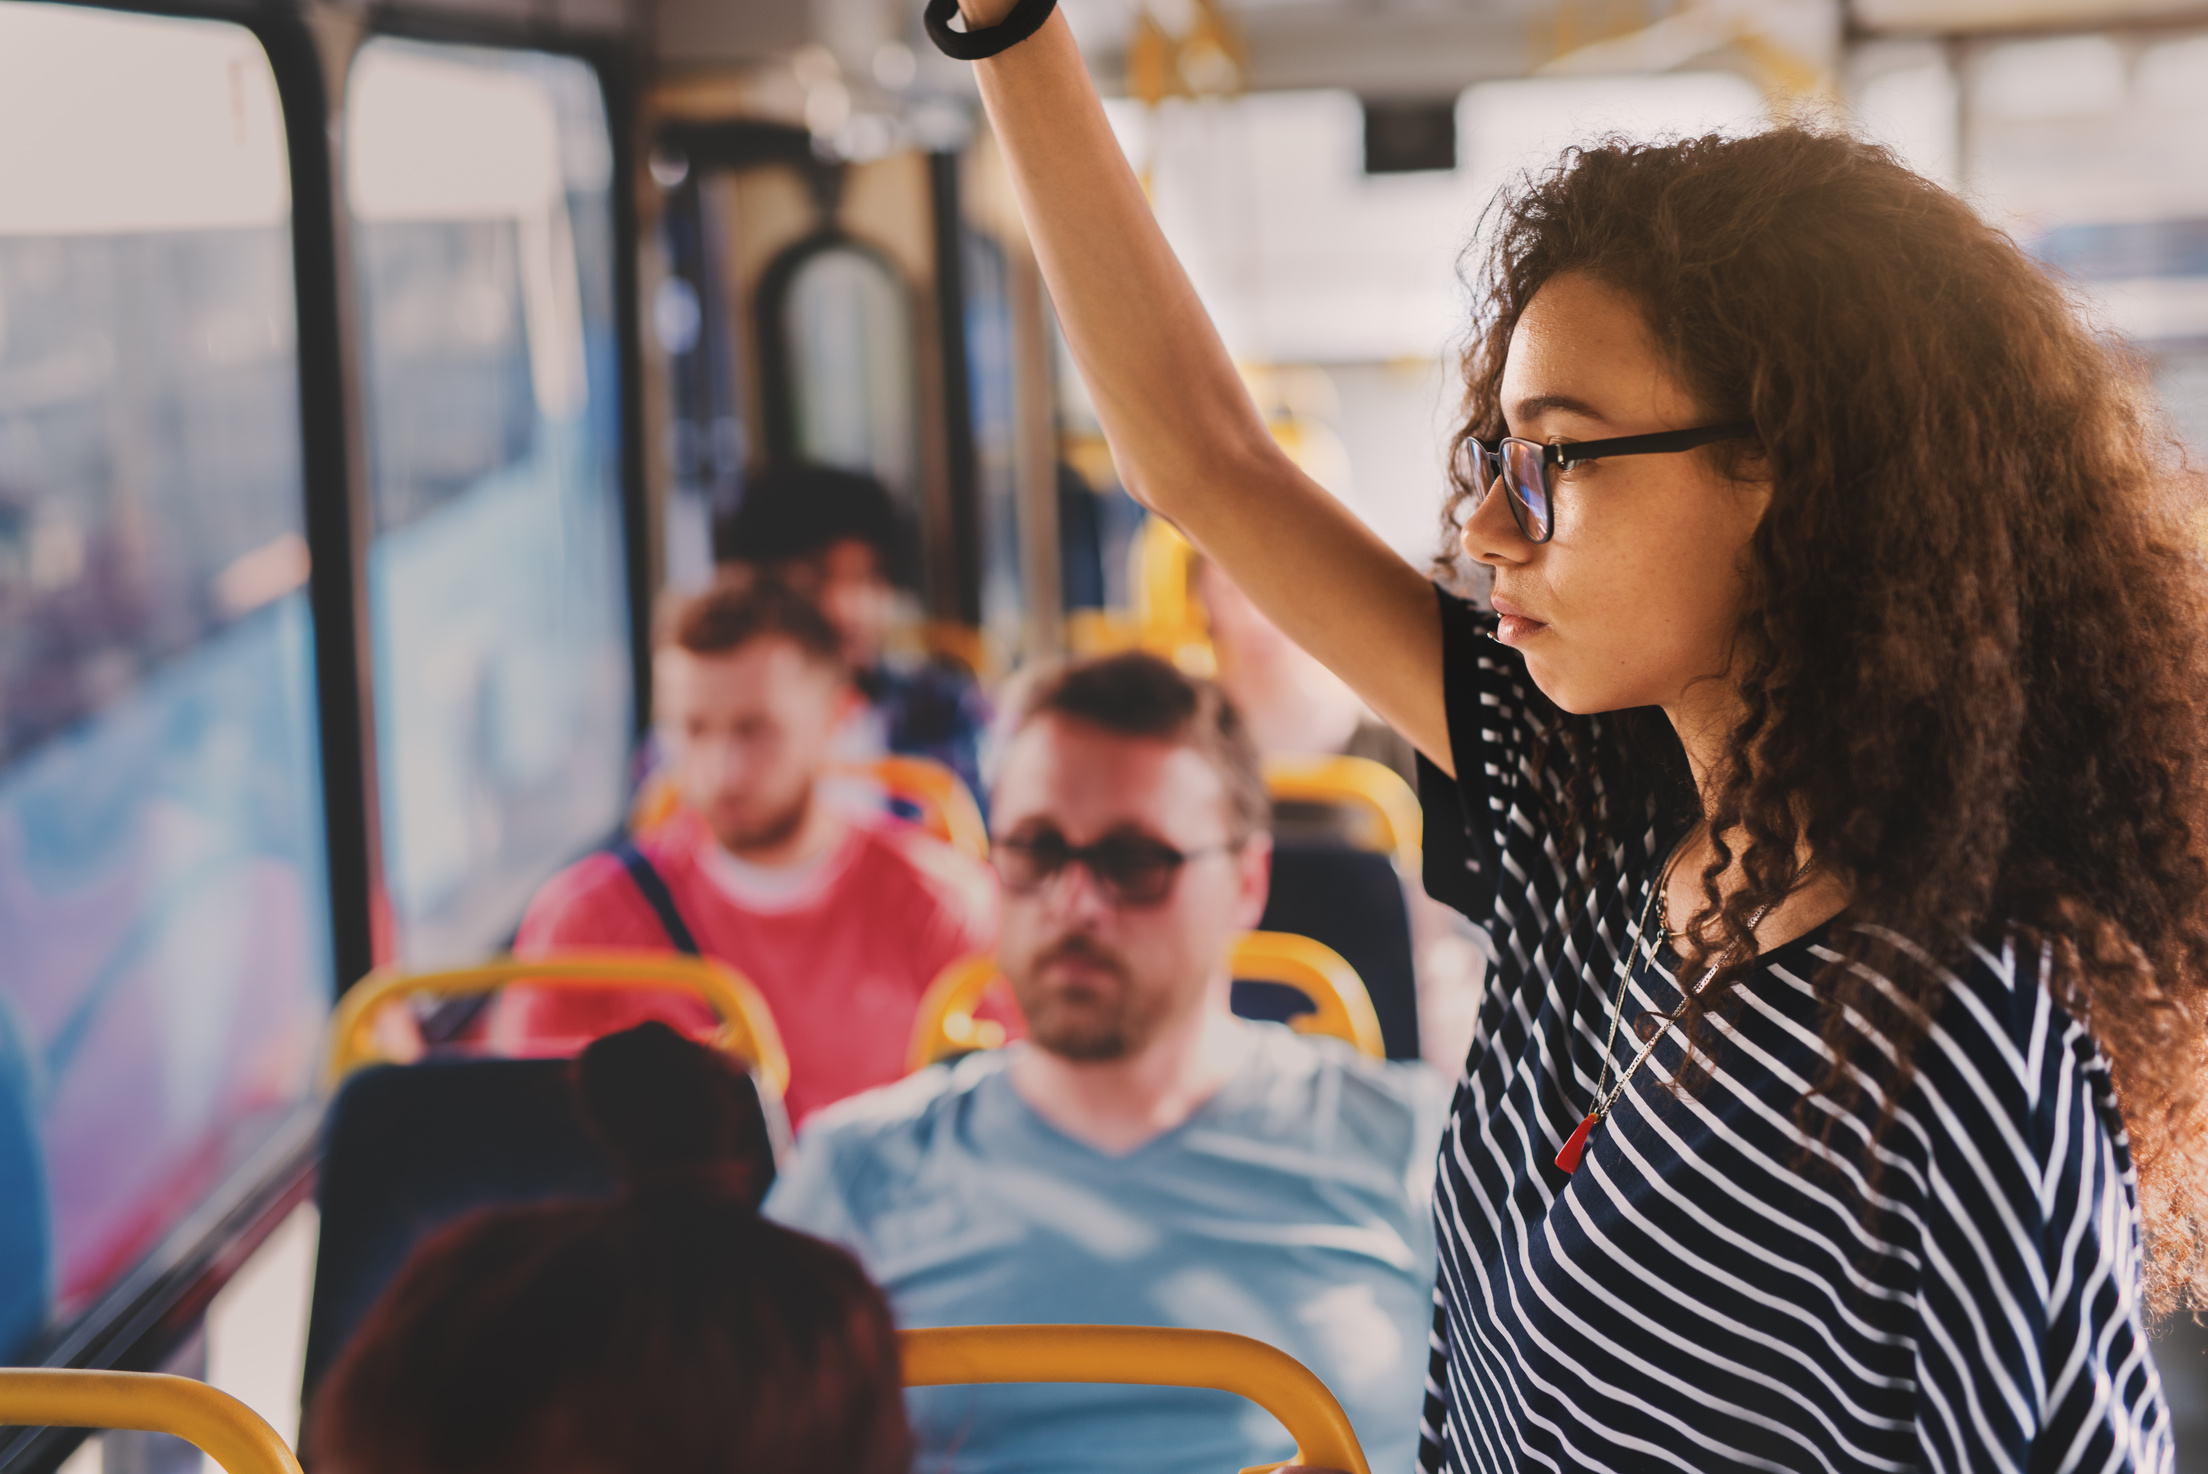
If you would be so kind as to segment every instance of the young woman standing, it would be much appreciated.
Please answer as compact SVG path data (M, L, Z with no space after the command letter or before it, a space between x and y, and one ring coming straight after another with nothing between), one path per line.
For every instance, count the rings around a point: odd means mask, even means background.
M1054 300L1131 492L1186 531L1278 624L1350 682L1424 753L1427 886L1491 930L1500 956L1441 1150L1437 1195L1441 1258L1423 1462L1446 1469L2165 1469L2169 1424L2144 1325L2198 1288L2203 1254L2204 915L2203 600L2140 379L2008 240L1876 148L1811 130L1578 150L1501 205L1471 352L1455 475L1463 551L1491 573L1491 613L1438 590L1291 465L1272 443L1120 155L1065 22L1043 1L967 0L964 36L938 0L930 25L947 51L981 55L979 79Z

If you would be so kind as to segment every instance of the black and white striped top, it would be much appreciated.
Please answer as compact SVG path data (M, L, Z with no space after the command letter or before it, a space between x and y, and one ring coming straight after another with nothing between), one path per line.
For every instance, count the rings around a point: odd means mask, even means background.
M1447 718L1460 782L1422 764L1428 889L1491 931L1497 957L1441 1151L1436 1196L1440 1273L1420 1464L1427 1470L2168 1470L2170 1418L2142 1325L2136 1186L2106 1064L2088 1034L2048 998L2039 955L2012 946L1978 950L1953 978L1873 1180L1863 1172L1873 1105L1834 1134L1830 1166L1807 1174L1794 1105L1826 1061L1812 981L1832 954L1821 930L1764 954L1728 1024L1716 1025L1715 1077L1689 1100L1662 1086L1682 1062L1675 1031L1656 1049L1568 1178L1552 1162L1594 1094L1613 994L1655 871L1675 835L1646 834L1586 859L1594 880L1582 909L1562 910L1570 845L1547 830L1527 763L1529 682L1520 656L1487 638L1493 619L1443 593ZM1667 949L1635 971L1624 1017L1677 1005ZM1619 1069L1640 1045L1629 1026L1614 1045Z

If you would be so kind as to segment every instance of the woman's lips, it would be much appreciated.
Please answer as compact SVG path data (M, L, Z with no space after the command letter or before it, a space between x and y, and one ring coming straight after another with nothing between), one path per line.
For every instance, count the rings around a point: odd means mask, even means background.
M1499 622L1497 637L1502 644L1515 646L1548 627L1545 623L1518 615L1503 615Z
M1547 624L1526 614L1522 609L1505 599L1498 598L1493 601L1493 606L1500 617L1496 638L1503 644L1515 646L1547 628Z

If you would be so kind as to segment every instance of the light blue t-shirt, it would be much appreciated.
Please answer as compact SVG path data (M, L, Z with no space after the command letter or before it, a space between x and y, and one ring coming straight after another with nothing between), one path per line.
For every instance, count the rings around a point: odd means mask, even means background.
M764 1208L769 1217L849 1247L889 1295L901 1326L1100 1323L1214 1328L1251 1336L1285 1350L1316 1372L1346 1408L1375 1471L1408 1470L1415 1459L1435 1269L1428 1186L1449 1092L1423 1066L1377 1064L1334 1040L1306 1038L1276 1024L1250 1024L1254 1048L1228 1084L1178 1128L1121 1157L1104 1154L1057 1131L1022 1101L1006 1073L1017 1046L975 1055L841 1103L815 1116ZM1290 1457L1293 1445L1270 1415L1230 1393L1174 1388L1024 1384L916 1389L908 1395L923 1454L916 1468L965 1474L1073 1474L1077 1471L1214 1474Z

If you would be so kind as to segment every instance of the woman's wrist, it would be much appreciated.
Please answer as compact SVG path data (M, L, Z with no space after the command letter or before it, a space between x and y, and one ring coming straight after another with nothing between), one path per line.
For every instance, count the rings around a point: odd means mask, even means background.
M1001 22L1013 7L1015 0L959 0L959 9L967 30L976 30L994 26Z

